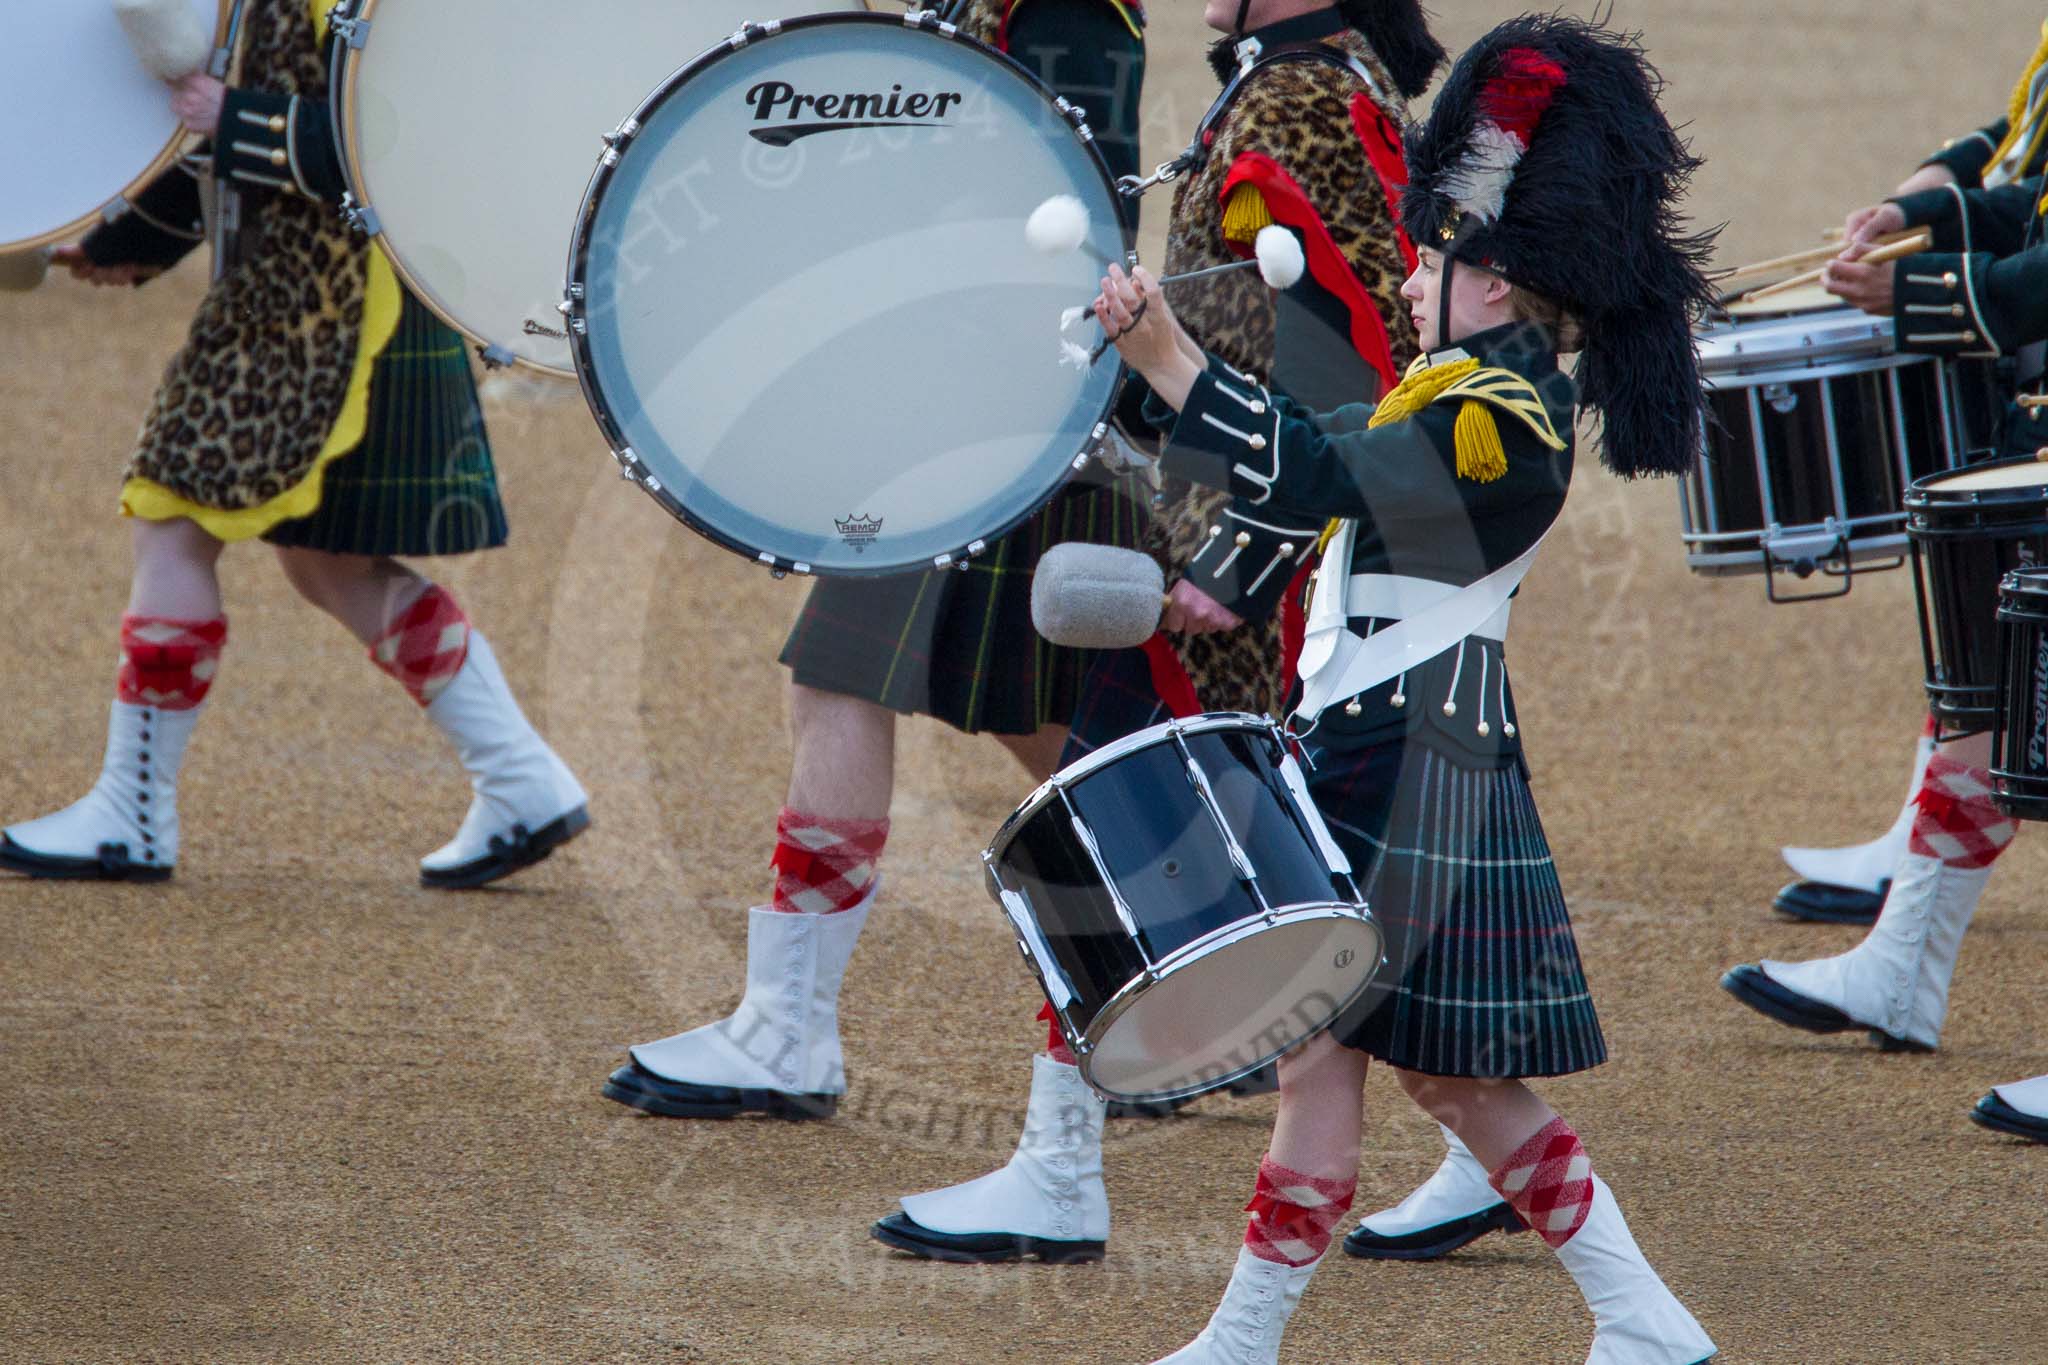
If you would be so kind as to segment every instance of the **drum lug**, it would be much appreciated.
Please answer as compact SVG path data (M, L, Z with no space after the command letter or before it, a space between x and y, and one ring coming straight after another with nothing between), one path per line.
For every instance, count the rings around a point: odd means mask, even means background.
M629 118L613 130L602 135L602 141L606 147L616 150L632 140L642 128L637 120Z
M340 17L338 6L336 11L330 15L329 26L332 33L343 40L350 50L361 50L367 43L372 22L368 19L351 17Z
M381 235L381 220L374 208L367 204L358 202L352 193L345 192L342 199L341 212L344 219L351 227L373 238Z
M516 356L504 346L495 343L479 348L479 357L487 368L492 369L508 368L515 364Z

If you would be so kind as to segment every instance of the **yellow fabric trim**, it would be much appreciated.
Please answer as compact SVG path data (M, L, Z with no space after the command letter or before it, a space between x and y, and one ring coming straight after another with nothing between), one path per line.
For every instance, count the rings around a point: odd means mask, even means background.
M298 484L256 507L228 510L202 506L148 479L132 478L124 484L121 497L121 514L154 521L188 518L218 539L229 543L254 538L280 522L310 515L319 507L326 466L359 447L366 433L372 377L376 363L395 336L404 300L393 270L381 251L369 250L367 260L362 332L354 367L342 408L310 470Z
M1455 428L1456 471L1459 477L1487 484L1504 477L1508 470L1506 454L1497 423L1487 402L1477 398L1467 398L1462 404Z
M1557 431L1548 411L1533 385L1520 375L1499 367L1477 370L1446 389L1443 398L1460 397L1483 402L1518 419L1552 450L1564 450L1567 442Z
M1222 228L1224 240L1234 243L1254 243L1260 231L1274 224L1274 219L1262 194L1256 186L1247 183L1239 185L1233 192L1224 210Z
M2008 115L2009 129L2005 139L1991 154L1983 167L1987 172L2000 163L2029 131L2024 124L2032 86L2036 76L2048 62L2048 21L2043 21L2042 42L2017 82L2010 98ZM2048 127L2032 129L2032 142L2028 149L2028 161L2039 146L2043 133Z
M1475 357L1440 366L1428 367L1421 363L1425 356L1412 365L1401 383L1380 402L1369 422L1373 428L1410 418L1429 406L1460 381L1480 371L1480 361Z
M316 42L324 44L329 34L329 14L334 6L334 0L309 0L309 9L315 30Z

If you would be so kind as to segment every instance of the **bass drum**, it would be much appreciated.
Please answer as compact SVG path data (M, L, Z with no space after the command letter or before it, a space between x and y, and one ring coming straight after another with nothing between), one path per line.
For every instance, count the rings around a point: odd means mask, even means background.
M744 25L787 7L821 11L865 11L863 0L620 0L573 4L557 0L346 0L338 12L334 80L343 166L359 223L377 239L414 296L477 343L488 361L522 366L568 379L574 372L559 305L570 236L601 138L662 79Z
M171 167L188 138L170 109L169 89L138 62L111 5L98 0L9 0L4 16L8 31L0 48L0 186L0 258L73 240L89 227L125 212L128 197ZM232 5L226 0L189 0L196 19L215 34L216 49L226 42Z
M1125 256L1120 200L1106 164L1079 114L1018 64L924 15L819 15L748 30L678 73L627 120L591 184L576 234L567 299L574 354L586 397L624 472L685 524L775 571L864 576L954 565L974 556L1049 500L1100 442L1120 378L1117 364L1066 365L1055 335L1061 313L1095 294L1104 266ZM1055 195L1076 198L1087 218L1078 248L1050 256L1031 247L1025 224Z

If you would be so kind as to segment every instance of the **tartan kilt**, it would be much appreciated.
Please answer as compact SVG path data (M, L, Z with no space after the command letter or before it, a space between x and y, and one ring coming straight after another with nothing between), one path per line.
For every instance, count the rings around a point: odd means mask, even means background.
M465 553L504 545L508 532L465 340L407 293L397 331L373 367L368 418L363 443L325 469L319 506L311 515L274 526L263 538L273 544L348 554L421 556Z
M796 683L818 690L867 699L903 714L928 714L966 733L1029 734L1048 724L1067 724L1081 695L1083 678L1097 653L1052 645L1035 632L1030 606L1032 578L1041 555L1054 545L1075 540L1135 549L1140 546L1146 514L1138 493L1123 478L1111 483L1072 483L1037 514L961 569L932 570L876 579L824 578L815 584L780 656Z
M1386 938L1387 965L1372 987L1332 1028L1339 1041L1402 1069L1433 1075L1492 1078L1558 1076L1588 1069L1606 1060L1606 1050L1550 851L1521 759L1500 767L1463 767L1426 743L1398 741L1355 750L1323 748L1310 737L1303 745L1312 796L1347 855Z

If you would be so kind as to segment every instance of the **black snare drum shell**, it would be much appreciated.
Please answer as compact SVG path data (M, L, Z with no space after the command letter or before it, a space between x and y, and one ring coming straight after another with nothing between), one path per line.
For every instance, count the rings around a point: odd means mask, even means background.
M2000 584L1997 618L2002 664L2000 707L1994 737L1992 772L1995 804L2008 815L2029 820L2048 820L2048 569L2037 568L2010 573Z
M1929 703L1947 738L1990 731L1996 726L2004 667L1996 625L2000 582L2008 572L2048 562L2048 465L2034 460L2005 460L1916 481L1906 494L1907 527L1915 562Z

